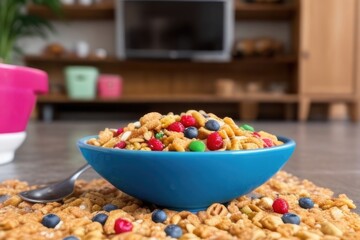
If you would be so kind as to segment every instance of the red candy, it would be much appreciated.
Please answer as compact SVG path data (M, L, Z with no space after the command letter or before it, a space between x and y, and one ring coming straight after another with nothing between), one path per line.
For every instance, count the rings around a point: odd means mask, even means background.
M122 149L126 147L126 142L125 141L121 141L114 146L115 147Z
M152 151L162 151L164 146L163 147L163 143L160 140L155 138L150 138L152 139L149 139L147 143L148 143L148 145Z
M186 129L186 127L195 126L196 124L196 119L190 115L183 115L180 120L180 121L183 125Z
M124 132L124 128L119 128L116 133L116 137L117 136L123 133Z
M273 211L277 213L284 214L288 212L289 206L286 200L279 198L277 198L273 203L272 208L273 206Z
M175 122L171 124L167 127L167 130L177 132L183 132L185 128L183 124L180 122Z
M116 220L114 225L114 229L117 235L118 234L132 231L133 227L132 223L127 220L120 218Z
M209 133L207 140L207 148L212 151L217 150L223 147L223 140L219 133L218 132L214 132L210 134Z
M262 139L264 143L264 147L273 147L274 145L273 141L272 140L267 138L264 138Z
M259 137L260 139L261 135L257 132L253 132L252 135L256 137Z

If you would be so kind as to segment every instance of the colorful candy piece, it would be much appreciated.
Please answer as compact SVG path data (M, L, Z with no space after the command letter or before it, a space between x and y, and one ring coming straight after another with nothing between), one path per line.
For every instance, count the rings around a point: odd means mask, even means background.
M217 131L220 129L220 125L219 122L213 119L209 119L205 124L205 128L212 131Z
M192 141L189 146L189 150L195 152L204 152L206 148L205 144L204 143L204 142L196 140L194 141Z
M272 205L273 211L277 213L284 214L288 212L289 206L286 200L281 198L276 198L278 199L275 199Z
M183 124L180 122L175 122L171 124L167 127L167 130L177 132L183 132L185 128Z
M180 121L183 125L184 127L188 127L195 126L196 124L196 120L193 116L189 115L183 115L180 120Z
M120 218L116 220L114 226L115 233L118 234L132 231L133 227L133 224L129 221L125 219Z
M150 138L152 139L149 139L148 143L147 141L149 148L153 151L162 151L164 146L163 147L163 143L160 140L155 138Z
M118 148L123 149L126 147L126 142L124 141L120 141L119 143L115 144L114 148Z
M210 134L209 135L207 139L207 147L208 149L213 151L218 150L223 147L223 140L219 133L218 132L214 132Z
M247 124L243 124L242 126L241 124L241 128L248 131L254 132L255 131L253 127Z

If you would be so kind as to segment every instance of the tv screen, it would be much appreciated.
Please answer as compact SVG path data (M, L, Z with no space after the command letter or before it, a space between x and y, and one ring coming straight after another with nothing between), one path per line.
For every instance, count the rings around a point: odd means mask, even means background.
M215 60L218 59L228 59L230 56L231 42L233 23L233 17L231 4L232 0L125 0L121 0L117 7L118 55L121 58L182 58Z

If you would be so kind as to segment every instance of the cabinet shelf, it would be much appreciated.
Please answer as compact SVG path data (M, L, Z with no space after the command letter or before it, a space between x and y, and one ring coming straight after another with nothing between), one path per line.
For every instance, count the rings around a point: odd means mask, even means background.
M73 5L69 6L65 5L62 8L62 15L58 16L50 11L48 8L42 6L32 5L28 5L28 11L30 14L39 16L47 19L56 20L113 20L115 17L115 13L114 4L107 3L109 4L96 4L89 6ZM297 7L293 4L270 4L248 3L244 3L237 1L235 5L235 13L236 19L241 20L284 20L292 18L297 11Z
M114 8L113 4L95 4L90 6L72 5L71 6L63 5L62 10L62 14L59 16L53 13L46 7L34 5L28 5L28 13L34 15L53 20L114 20Z
M54 63L67 64L102 64L119 65L125 67L138 66L142 65L150 67L158 66L179 67L219 66L232 66L236 67L240 65L256 65L279 64L296 64L298 60L296 55L280 55L272 57L252 57L246 58L234 59L229 62L208 62L177 60L120 60L116 58L112 57L107 58L103 59L97 58L80 58L71 56L57 57L37 55L29 55L24 58L25 62L29 65L38 64Z
M237 1L235 5L235 13L236 19L241 20L284 20L291 19L296 14L297 8L294 4L272 4L250 3L244 3Z
M117 98L113 98L105 99L99 98L88 100L71 99L66 95L52 94L40 96L37 103L48 104L71 104L78 103L82 104L87 103L115 104L140 103L235 103L246 102L285 103L294 103L298 102L298 94L282 94L260 93L251 94L247 93L243 94L238 96L228 97L223 97L211 94L197 94L177 95L179 94L171 95L141 95L125 96Z

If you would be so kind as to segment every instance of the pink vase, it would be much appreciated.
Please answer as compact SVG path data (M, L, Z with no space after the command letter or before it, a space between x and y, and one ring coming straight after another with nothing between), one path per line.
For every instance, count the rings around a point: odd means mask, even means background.
M13 141L12 146L20 145L25 137L25 130L33 108L36 102L36 95L48 92L48 80L46 72L31 68L4 64L0 64L0 140L3 144L0 148L0 164L12 160L14 150L6 152L7 147L5 145L6 141ZM5 151L6 155L1 155Z

